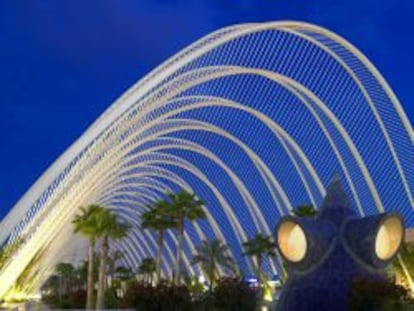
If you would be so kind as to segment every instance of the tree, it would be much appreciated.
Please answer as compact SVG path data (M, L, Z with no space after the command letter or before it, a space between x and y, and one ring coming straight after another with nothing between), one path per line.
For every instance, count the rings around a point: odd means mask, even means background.
M151 283L152 283L152 277L154 273L156 270L156 264L153 258L144 258L141 263L138 269L138 273L144 275L144 281Z
M59 277L59 297L61 301L63 293L63 292L66 294L70 294L72 291L73 282L75 277L75 269L73 265L69 263L58 263L55 268L56 272L56 273Z
M94 251L96 240L99 235L99 225L97 216L103 209L103 207L96 205L90 205L87 207L80 207L81 213L75 216L72 222L74 226L74 232L80 234L84 236L89 239L88 263L87 288L87 298L86 309L93 309L94 297L94 280L93 276L94 266L93 267L94 259Z
M228 246L218 239L216 239L209 241L202 241L201 245L197 249L197 254L193 258L193 264L200 264L202 268L208 276L209 280L209 291L212 291L213 287L216 283L217 277L216 279L218 266L221 266L228 269L232 269L234 262L232 258L229 254L229 250Z
M275 244L272 240L270 236L264 236L260 233L256 233L256 235L251 239L243 243L243 246L245 250L244 255L252 256L256 258L257 265L256 270L257 275L259 284L261 284L261 275L262 271L261 269L263 258L263 256L269 256L273 257L277 255L274 253Z
M116 263L121 259L122 259L124 255L121 251L117 250L113 252L108 256L107 263L108 269L108 273L110 277L111 283L110 285L112 286L112 283L115 277L116 267Z
M153 205L147 207L150 209L141 215L141 225L142 229L150 229L157 232L157 244L158 246L156 262L156 278L157 282L160 282L161 276L161 264L165 230L177 227L177 222L173 216L171 206L164 200L160 200Z
M403 286L395 284L393 280L383 279L371 279L357 278L352 280L351 287L349 290L347 305L349 310L367 311L376 310L386 311L387 310L414 310L414 300L408 289Z
M410 283L406 276L407 271L413 279L414 275L413 276L414 269L414 244L403 243L400 249L399 254L405 266L406 270L405 272L402 267L398 257L395 257L391 263L389 269L390 274L395 278L397 283L401 284L407 288L410 288Z
M309 204L304 204L296 207L292 212L294 216L301 217L312 217L317 215L318 211L318 210L313 207L313 205Z
M131 269L123 266L118 266L115 270L116 274L118 279L122 281L126 281L132 278L133 277L133 273L132 273Z
M98 283L98 291L97 295L96 308L99 310L104 309L104 295L106 287L106 281L107 259L108 254L109 250L109 239L117 240L124 238L127 234L130 228L131 227L127 224L119 221L118 216L114 213L107 209L103 208L96 215L98 227L97 229L98 235L102 242L101 244L100 261Z
M176 259L176 263L174 279L175 284L179 284L181 273L181 268L182 248L184 232L184 226L185 220L194 221L198 219L206 219L206 214L203 208L204 202L196 198L195 194L190 193L186 190L182 190L175 194L169 192L168 195L174 218L177 222L177 228L179 236L178 241Z
M57 293L58 288L59 290L59 285L60 279L58 275L54 274L50 276L42 286L41 288L42 294L42 296L56 296L60 293Z

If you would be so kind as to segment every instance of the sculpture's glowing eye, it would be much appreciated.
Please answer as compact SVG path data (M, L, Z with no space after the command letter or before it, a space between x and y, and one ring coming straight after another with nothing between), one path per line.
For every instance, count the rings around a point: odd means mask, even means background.
M377 232L375 243L375 250L376 254L380 259L385 260L389 259L394 256L398 249L402 241L403 235L403 229L402 224L399 218L395 217L390 217L383 222L379 228Z
M279 247L284 257L290 261L295 262L299 262L305 257L307 249L307 241L303 229L296 223L292 221L285 221L280 227L278 231L278 241Z

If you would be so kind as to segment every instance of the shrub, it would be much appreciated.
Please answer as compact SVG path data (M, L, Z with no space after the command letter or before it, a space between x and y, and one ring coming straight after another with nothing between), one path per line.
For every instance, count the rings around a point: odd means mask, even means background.
M119 308L120 301L119 300L117 297L117 289L116 287L112 287L105 290L105 308L110 309L115 309Z
M42 299L46 304L51 306L55 308L64 309L81 309L85 307L86 297L86 291L81 289L80 289L68 294L64 294L61 298L57 295L51 294L53 295L46 295L42 297Z
M186 286L180 286L170 285L169 283L163 282L154 287L147 283L132 281L127 284L127 288L125 296L121 302L121 306L126 308L131 307L141 310L156 311L165 311L169 310L174 311L179 311L191 310L192 308L191 296Z
M396 284L389 280L377 280L356 279L352 283L349 295L349 310L370 311L374 310L377 311L410 310L414 310L414 306L412 298L411 298L408 290L402 286Z
M224 310L229 311L233 310L242 311L247 310L245 311L255 310L257 302L257 292L253 289L246 283L243 280L235 278L225 278L220 280L213 293L213 303L217 310Z

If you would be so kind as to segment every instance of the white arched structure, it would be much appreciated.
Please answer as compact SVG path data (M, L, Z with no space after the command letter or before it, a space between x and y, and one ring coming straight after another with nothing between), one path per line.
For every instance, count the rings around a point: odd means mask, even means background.
M71 223L78 207L93 203L104 204L135 226L126 239L112 246L125 252L125 263L135 267L143 257L154 256L156 244L152 233L140 230L138 215L144 211L147 204L163 197L166 190L176 191L182 188L193 191L206 202L207 220L187 225L184 246L184 262L188 274L200 273L190 263L193 252L200 240L217 237L227 241L242 271L252 272L252 261L242 256L241 243L257 232L272 234L276 221L298 204L306 203L319 204L324 194L324 187L335 172L341 176L355 208L362 215L394 210L402 214L408 226L413 226L414 146L413 129L394 93L381 75L364 55L348 42L334 33L314 25L290 21L237 25L219 30L199 40L162 64L134 85L100 116L88 129L32 186L0 224L0 243L6 245L24 236L24 243L0 271L0 298L9 293L17 279L36 256L41 257L33 269L36 277L27 291L35 291L50 274L58 261L78 261L84 258L86 248L81 239L73 237ZM174 233L170 232L166 239L163 273L170 274L176 243ZM265 262L269 273L278 273L273 262Z

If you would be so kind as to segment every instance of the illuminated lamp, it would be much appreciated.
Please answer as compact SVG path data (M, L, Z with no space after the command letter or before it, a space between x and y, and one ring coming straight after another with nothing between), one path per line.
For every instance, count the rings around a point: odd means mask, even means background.
M345 244L356 258L355 259L363 261L367 265L379 268L385 267L397 254L403 240L404 228L402 219L398 214L388 213L359 219L359 218L349 220L344 224L343 235L345 240Z
M398 214L388 213L362 218L355 213L341 184L338 177L335 177L327 188L327 193L316 217L299 217L287 216L282 218L276 228L276 243L280 254L285 263L288 275L277 304L277 311L302 311L315 310L322 311L327 310L344 311L349 310L348 297L353 281L359 279L374 280L385 280L387 276L385 268L396 255L402 242L404 230L403 220Z

